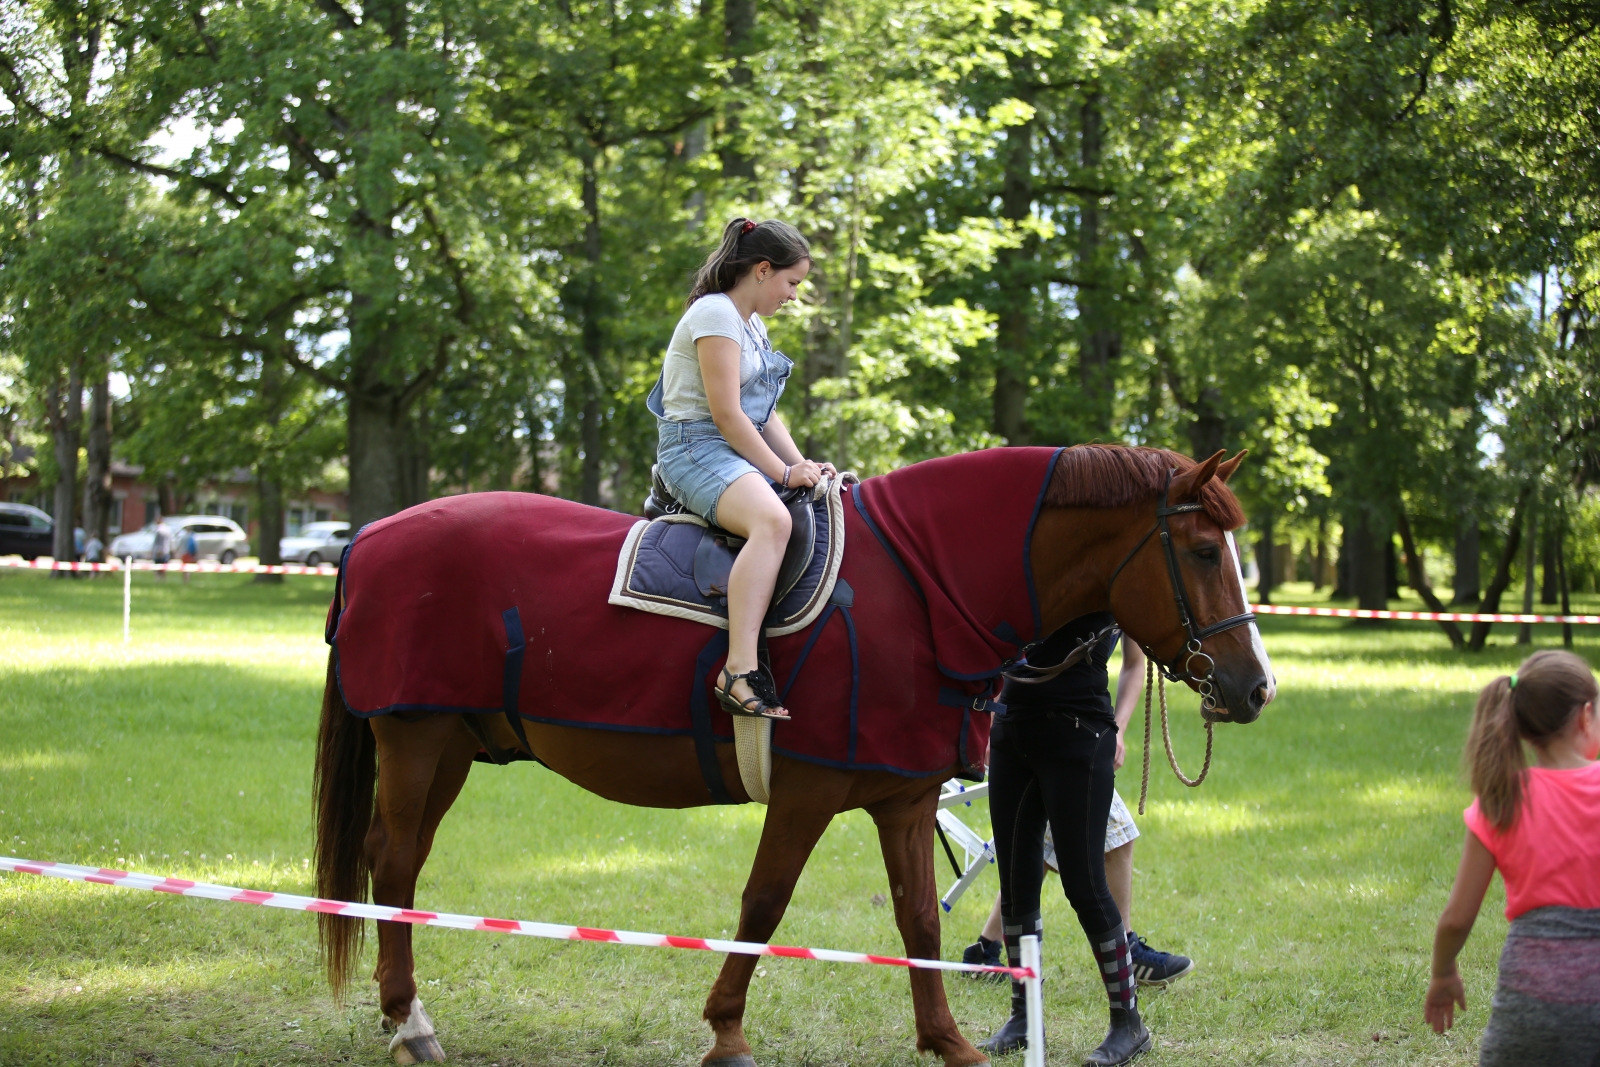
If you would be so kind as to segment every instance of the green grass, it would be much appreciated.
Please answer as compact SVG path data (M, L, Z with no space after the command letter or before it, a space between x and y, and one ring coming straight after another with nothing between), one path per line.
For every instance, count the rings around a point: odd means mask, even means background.
M1213 777L1198 791L1183 790L1157 758L1137 859L1135 926L1157 945L1196 957L1196 973L1143 1003L1159 1043L1148 1064L1474 1064L1504 929L1498 885L1463 958L1471 1009L1452 1036L1436 1038L1419 1019L1432 929L1455 868L1467 795L1458 770L1460 746L1476 688L1522 658L1505 627L1481 656L1458 657L1429 623L1364 629L1333 619L1269 619L1263 627L1280 676L1280 697L1258 725L1219 729ZM309 768L325 651L319 635L331 581L305 577L271 588L234 576L198 576L190 585L136 576L132 644L121 644L120 584L0 571L0 851L33 858L100 864L301 893L309 892ZM335 1007L320 979L309 916L0 874L0 1064L388 1063L370 983L359 983L347 1007ZM446 823L417 895L428 908L689 934L730 932L762 817L757 806L673 813L624 808L583 793L544 769L478 767ZM719 957L421 929L417 935L422 992L454 1062L474 1064L694 1064L710 1042L699 1014ZM898 970L767 960L752 987L747 1030L763 1064L907 1064L915 1059L908 987ZM891 912L871 902L885 882L869 819L855 812L837 820L822 841L777 938L787 943L898 952ZM1052 882L1047 886L1046 1001L1052 1063L1073 1064L1100 1036L1105 1004L1072 914ZM948 981L955 1016L974 1039L999 1024L1009 1006L1001 987ZM947 956L972 939L996 887L988 874L944 923ZM1177 746L1191 774L1202 749L1192 696L1178 696ZM1137 737L1119 783L1131 805L1137 799ZM1580 651L1600 662L1600 633L1579 628ZM1537 645L1558 643L1558 628L1538 627Z

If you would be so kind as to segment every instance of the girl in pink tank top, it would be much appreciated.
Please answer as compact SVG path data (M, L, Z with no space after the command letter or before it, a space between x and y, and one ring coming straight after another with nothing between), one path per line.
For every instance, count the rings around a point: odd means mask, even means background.
M1439 1034L1453 1026L1455 1007L1466 1008L1464 986L1455 962L1470 933L1496 868L1505 882L1509 926L1490 1018L1480 1046L1480 1067L1594 1067L1600 1063L1600 762L1600 717L1595 708L1597 685L1587 663L1569 651L1535 652L1512 675L1497 678L1480 694L1467 744L1467 757L1475 799L1464 815L1468 829L1460 868L1435 935L1432 977L1425 1000L1425 1018ZM1537 756L1534 767L1525 765L1524 740Z

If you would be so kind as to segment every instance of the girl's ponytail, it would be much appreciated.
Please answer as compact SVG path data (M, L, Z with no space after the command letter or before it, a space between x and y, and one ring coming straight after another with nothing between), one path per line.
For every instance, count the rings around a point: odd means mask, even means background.
M1501 676L1492 681L1481 693L1477 702L1466 748L1466 758L1472 789L1479 799L1480 809L1493 824L1502 830L1509 829L1514 822L1522 797L1522 779L1526 766L1514 705L1511 677Z
M1515 821L1523 798L1523 779L1526 768L1522 740L1543 744L1565 730L1577 712L1600 693L1588 664L1574 653L1558 650L1542 650L1527 658L1512 675L1496 678L1481 693L1476 706L1465 753L1471 784L1483 813L1501 831L1509 829Z
M808 242L792 225L776 220L758 222L742 217L735 217L725 227L718 246L699 268L687 302L688 306L707 294L728 292L740 278L760 262L769 262L775 270L783 270L811 257Z

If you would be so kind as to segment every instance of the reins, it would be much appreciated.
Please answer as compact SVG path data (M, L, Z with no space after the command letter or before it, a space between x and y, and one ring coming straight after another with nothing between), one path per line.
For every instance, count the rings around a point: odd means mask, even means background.
M1155 659L1147 657L1147 668L1145 686L1145 720L1142 774L1138 814L1145 815L1149 782L1152 723L1151 706L1152 686L1158 687L1160 694L1160 712L1163 740L1168 761L1175 775L1183 785L1192 788L1198 787L1207 777L1212 762L1214 732L1214 720L1204 719L1206 738L1206 749L1203 765L1197 777L1191 780L1182 771L1175 757L1170 736L1168 708L1165 691L1165 677L1156 675Z
M1214 679L1215 661L1201 649L1203 640L1235 627L1253 622L1256 617L1250 610L1204 627L1197 626L1170 532L1169 516L1205 510L1202 503L1169 505L1170 485L1175 471L1169 468L1156 513L1156 522L1115 568L1107 585L1107 593L1125 567L1155 534L1159 536L1180 620L1188 639L1181 653L1182 667L1160 663L1151 648L1144 648L1147 659L1145 694L1145 730L1139 814L1144 815L1148 793L1152 723L1152 686L1158 688L1163 739L1168 761L1176 777L1188 788L1198 787L1209 774L1213 751L1215 712L1219 705ZM1182 772L1172 748L1165 681L1194 681L1201 698L1201 710L1206 732L1206 751L1201 772L1192 780ZM1195 670L1196 660L1203 661L1199 674Z

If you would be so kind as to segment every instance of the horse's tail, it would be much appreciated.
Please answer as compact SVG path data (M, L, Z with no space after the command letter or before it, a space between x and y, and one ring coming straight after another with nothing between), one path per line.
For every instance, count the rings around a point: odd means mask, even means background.
M370 866L364 843L372 819L377 771L375 739L368 723L349 712L339 690L331 653L323 701L313 785L316 811L315 863L316 893L321 899L365 902L370 879ZM365 931L363 919L319 913L319 938L327 975L336 997L342 996L353 962L361 947Z

